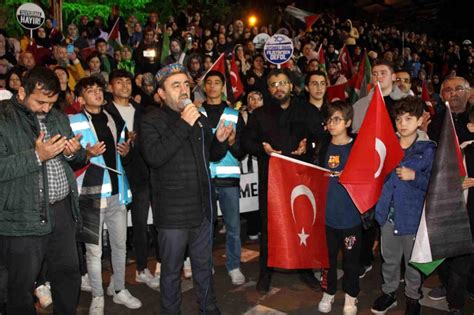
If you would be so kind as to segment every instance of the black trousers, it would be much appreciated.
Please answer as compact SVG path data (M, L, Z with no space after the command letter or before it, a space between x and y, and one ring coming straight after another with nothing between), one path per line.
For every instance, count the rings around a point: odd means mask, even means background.
M326 234L329 258L330 268L324 271L323 274L322 286L326 293L333 295L337 292L337 259L339 251L342 247L343 255L342 265L344 273L343 280L343 291L353 297L357 297L360 290L359 283L360 254L362 242L362 226L358 225L352 228L346 229L335 229L326 225Z
M471 268L470 267L472 256L470 253L469 255L465 255L447 258L444 261L438 268L438 273L441 281L447 292L446 298L450 308L461 309L464 307L464 292L469 281Z
M261 217L260 212L258 209L257 211L253 211L244 213L243 212L242 217L246 219L247 223L246 228L247 226L247 234L248 236L253 235L257 235L262 232L261 231Z
M380 226L375 222L374 225L368 229L362 229L362 233L361 256L360 261L361 266L371 266L374 259L373 252L373 246L379 232Z
M172 229L158 228L158 238L161 258L162 256L161 267L160 287L161 295L161 307L160 314L180 314L181 296L181 272L186 249L188 247L193 275L193 284L197 297L201 314L220 314L218 308L213 286L212 265L212 236L211 225L205 217L200 226L194 228L184 229Z
M52 297L54 304L54 314L75 314L80 290L80 276L76 246L75 231L75 224L72 218L70 197L51 205L50 210L53 228L52 233L44 236L23 236L19 237L5 236L0 236L0 269L6 268L8 280L7 305L6 310L8 314L35 314L35 309L33 303L33 295L35 281L40 273L43 262L48 270L48 279L51 283Z
M150 205L150 191L149 187L143 187L133 192L133 201L131 205L131 215L133 227L133 244L137 261L137 271L142 271L147 268L148 254L148 227L147 222ZM157 246L157 233L155 228L151 228L150 231L152 238L152 243L156 249L154 254L158 253ZM160 260L157 254L157 260L160 261Z

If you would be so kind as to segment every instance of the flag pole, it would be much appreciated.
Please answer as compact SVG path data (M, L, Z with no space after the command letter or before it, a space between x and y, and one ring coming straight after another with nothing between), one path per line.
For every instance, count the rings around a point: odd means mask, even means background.
M211 66L199 79L200 80L204 79L206 75L207 75L219 60L223 57L224 53L221 53L221 54ZM197 84L193 89L192 93L193 92L194 92L198 86Z

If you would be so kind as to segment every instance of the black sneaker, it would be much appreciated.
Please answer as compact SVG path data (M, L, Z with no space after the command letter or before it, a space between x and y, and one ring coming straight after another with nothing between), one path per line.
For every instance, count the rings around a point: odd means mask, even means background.
M314 274L312 270L299 270L299 275L302 282L306 284L309 288L315 291L321 291L321 288L320 283L316 277L315 278Z
M395 293L391 293L389 294L383 293L383 295L376 299L371 310L373 314L385 314L388 310L397 306L397 301L395 295Z
M362 266L359 270L359 278L364 278L367 273L372 270L372 265L367 265L369 266Z
M446 298L447 292L444 286L438 286L440 287L433 288L427 295L429 299L436 301L441 300Z
M421 306L418 300L417 299L413 299L406 297L406 306L405 315L420 315L421 310Z

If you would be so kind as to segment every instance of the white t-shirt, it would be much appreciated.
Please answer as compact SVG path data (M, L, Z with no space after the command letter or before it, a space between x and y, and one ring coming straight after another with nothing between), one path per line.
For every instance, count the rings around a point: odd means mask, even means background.
M119 112L123 120L125 121L127 129L130 131L134 131L134 119L135 109L129 102L128 106L116 105L118 104L114 103L115 106Z

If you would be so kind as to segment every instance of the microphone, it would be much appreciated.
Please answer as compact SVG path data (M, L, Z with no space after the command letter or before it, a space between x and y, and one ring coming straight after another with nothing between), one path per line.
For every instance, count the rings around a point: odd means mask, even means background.
M185 107L190 105L193 104L192 100L188 98L187 98L183 100L181 104L184 109ZM203 128L203 126L201 122L200 123L200 118L198 118L197 123L200 128Z

